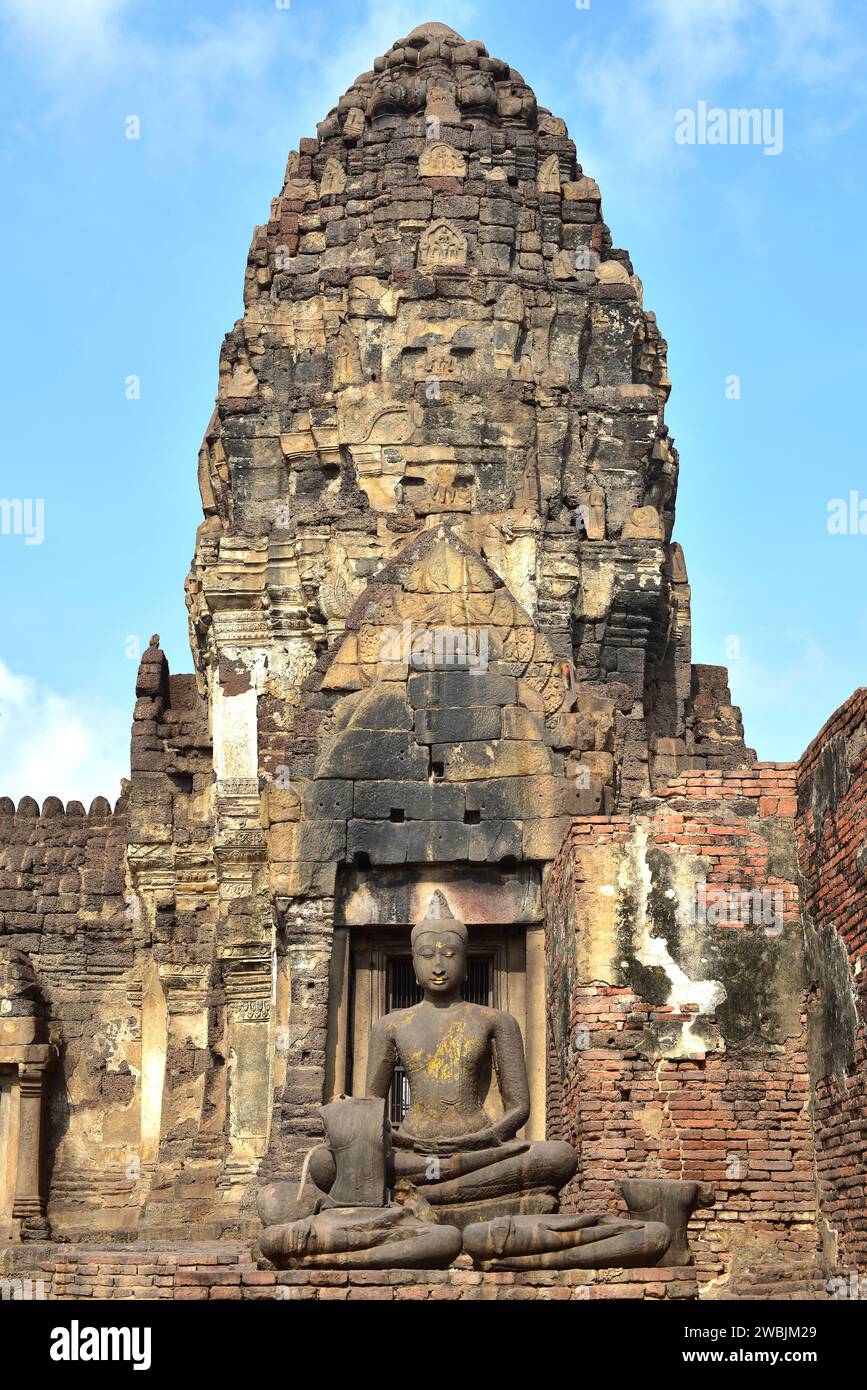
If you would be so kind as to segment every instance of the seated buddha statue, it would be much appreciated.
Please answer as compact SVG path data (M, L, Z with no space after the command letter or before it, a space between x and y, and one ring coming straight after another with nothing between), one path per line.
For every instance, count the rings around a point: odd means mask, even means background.
M338 1100L321 1111L333 1143L316 1147L308 1157L307 1172L318 1194L304 1212L297 1201L284 1211L278 1188L260 1195L260 1212L266 1225L260 1247L276 1264L384 1267L390 1262L449 1263L462 1244L482 1269L587 1268L626 1264L651 1264L665 1252L671 1236L666 1225L621 1219L608 1215L559 1216L558 1194L575 1174L578 1158L569 1143L517 1139L531 1112L521 1032L512 1014L466 1001L461 994L467 971L468 928L453 916L443 895L438 891L411 936L414 971L424 995L420 1003L387 1014L375 1023L371 1033L365 1101ZM407 1112L396 1127L385 1120L385 1105L398 1063L407 1077L410 1095ZM493 1066L504 1110L496 1119L489 1116L484 1104ZM353 1142L333 1138L342 1118ZM381 1219L370 1210L378 1203L387 1209ZM360 1109L380 1102L374 1114ZM378 1162L371 1167L372 1149L377 1148ZM373 1172L373 1196L366 1190Z
M464 1000L461 993L466 976L468 935L466 926L454 918L442 893L436 892L424 919L413 928L411 939L415 976L423 992L422 1002L386 1015L373 1025L369 1046L366 1095L386 1098L399 1062L408 1080L410 1099L408 1111L391 1133L394 1181L409 1180L442 1219L457 1226L503 1214L553 1212L558 1209L557 1194L576 1172L577 1157L569 1143L516 1140L530 1113L529 1088L520 1029L513 1015ZM493 1063L504 1113L492 1120L483 1106Z

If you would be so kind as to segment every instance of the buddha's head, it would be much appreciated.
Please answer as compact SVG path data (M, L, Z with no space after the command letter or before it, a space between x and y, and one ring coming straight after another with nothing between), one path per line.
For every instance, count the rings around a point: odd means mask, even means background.
M424 918L413 927L411 938L415 976L428 1002L449 1002L461 996L461 989L466 977L468 933L465 924L455 919L442 893L437 890L432 897Z

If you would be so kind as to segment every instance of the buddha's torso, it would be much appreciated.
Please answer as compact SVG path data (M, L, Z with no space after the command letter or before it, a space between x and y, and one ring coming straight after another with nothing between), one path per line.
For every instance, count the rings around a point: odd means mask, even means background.
M424 1003L390 1014L385 1021L397 1055L408 1079L410 1090L410 1106L399 1129L421 1139L446 1139L450 1136L473 1133L485 1128L490 1122L482 1107L490 1073L493 1028L497 1012L476 1004L460 1001L443 1008Z

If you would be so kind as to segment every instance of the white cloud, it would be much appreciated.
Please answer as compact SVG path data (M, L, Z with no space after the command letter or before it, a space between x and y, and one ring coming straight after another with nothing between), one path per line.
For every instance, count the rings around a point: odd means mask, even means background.
M6 20L9 34L16 46L35 59L50 73L56 76L69 71L80 71L82 67L107 67L115 61L122 43L122 21L130 0L0 0L0 16Z
M597 109L601 138L617 152L614 162L645 169L650 179L659 178L659 168L649 162L674 153L674 111L702 99L721 104L726 86L739 93L735 105L786 105L772 94L778 89L781 96L794 85L807 95L834 85L850 84L853 102L863 100L862 66L866 45L845 23L837 0L818 4L813 0L642 0L628 7L626 23L606 26L604 39L595 40L579 29L571 45L578 68L578 90L582 106Z
M110 97L123 101L120 114L133 113L141 118L144 139L151 142L152 152L158 139L163 158L172 149L187 150L206 129L210 136L226 122L226 109L248 97L252 85L263 86L281 48L290 53L301 34L298 25L283 24L284 13L261 7L235 12L216 22L196 17L179 21L171 34L154 38L135 25L143 13L127 0L0 0L0 33L9 52L25 67L29 77L48 92L42 115L49 124L89 103Z
M777 636L775 660L771 661L756 661L746 649L742 649L740 656L727 658L735 702L773 711L789 698L793 689L801 689L807 686L820 689L833 666L828 654L813 635L804 630L787 630Z
M429 16L417 0L369 0L363 5L346 8L346 28L341 27L338 43L328 16L299 8L280 10L271 4L242 7L218 20L192 16L177 36L152 39L135 28L142 11L129 0L0 0L0 21L5 20L5 37L12 47L38 64L43 78L57 85L84 86L99 76L126 81L140 77L180 94L207 89L214 99L226 98L225 83L230 76L251 78L288 59L301 57L316 68L319 94L335 95L371 66L374 57ZM471 21L478 7L470 0L452 6L451 20L459 27ZM283 78L298 80L284 65Z
M280 9L269 3L247 4L217 18L198 16L172 16L172 29L156 36L143 28L141 7L128 0L0 0L0 39L49 95L42 117L55 123L80 107L107 94L123 95L123 111L140 117L143 146L163 160L187 158L200 141L241 142L248 148L258 148L267 137L265 126L281 126L289 114L307 124L310 133L342 91L398 38L429 17L417 0L367 0L366 4L344 8L336 35L334 17L313 7ZM452 18L457 25L470 21L476 6L468 0L453 7Z
M129 775L130 713L94 702L59 695L31 678L14 672L0 659L0 795L9 796L17 803L22 796L31 795L41 804L48 795L84 802L86 808L94 797L102 794L113 804L120 793L120 778Z

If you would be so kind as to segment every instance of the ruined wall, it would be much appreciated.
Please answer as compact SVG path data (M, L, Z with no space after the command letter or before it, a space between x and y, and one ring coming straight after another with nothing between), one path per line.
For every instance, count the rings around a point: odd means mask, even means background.
M236 1218L240 1197L231 1175L240 1149L246 1157L242 1104L236 1082L244 1066L246 1034L236 1037L233 1010L250 1023L257 1046L260 1075L253 1088L259 1094L269 1086L273 1041L267 1019L263 1030L259 1006L248 1002L250 980L256 996L264 974L271 995L272 951L251 957L220 933L218 866L223 847L216 829L217 810L211 729L212 715L192 675L172 676L156 636L143 656L137 678L135 715L132 728L127 863L134 912L141 1009L142 1082L140 1147L137 1168L138 1229L149 1235L176 1239L195 1227L219 1233ZM227 819L232 821L232 781L226 780ZM250 851L256 856L263 833L257 823ZM241 912L241 932L242 942L251 935ZM227 880L224 892L237 891Z
M40 811L33 798L23 798L16 811L8 797L0 800L0 946L26 953L34 968L45 1009L46 1028L58 1060L46 1079L45 1166L50 1193L49 1216L63 1228L93 1222L98 1230L110 1230L119 1211L128 1204L134 1184L127 1164L138 1151L137 1079L140 1065L134 947L125 897L124 862L127 822L122 803L113 811L105 798L96 798L87 814L80 803L71 802L66 809L57 798L49 797Z
M212 768L206 708L198 704L193 677L171 677L156 638L145 652L137 677L131 748L131 777L115 810L101 797L90 808L49 797L40 811L32 798L23 798L16 811L7 797L0 801L0 948L25 951L35 971L56 1063L45 1079L44 1182L52 1232L63 1238L129 1235L148 1223L148 1201L157 1204L181 1170L177 1149L196 1138L203 1122L195 1107L206 1066L208 1006L220 997L213 928L206 909L213 894ZM200 1046L196 1005L205 1011L205 1044ZM223 1113L216 1134L218 1159L225 1152ZM204 979L204 993L198 997L190 985ZM206 1205L213 1205L214 1173Z
M761 1266L769 1286L818 1278L815 1181L805 1018L802 932L794 836L796 766L760 764L745 772L686 773L669 784L663 796L636 806L634 816L576 820L552 875L549 898L549 1017L565 1123L581 1160L571 1199L579 1209L621 1209L615 1182L624 1176L654 1176L709 1181L718 1192L715 1209L696 1212L691 1228L704 1280L724 1281Z
M809 1058L816 1132L816 1157L824 1237L830 1258L845 1277L867 1265L867 1204L865 1198L864 1138L867 1127L867 1048L865 1044L865 1010L867 1006L867 974L863 971L867 934L867 690L859 689L831 718L803 756L798 769L798 850L804 903L808 982Z

